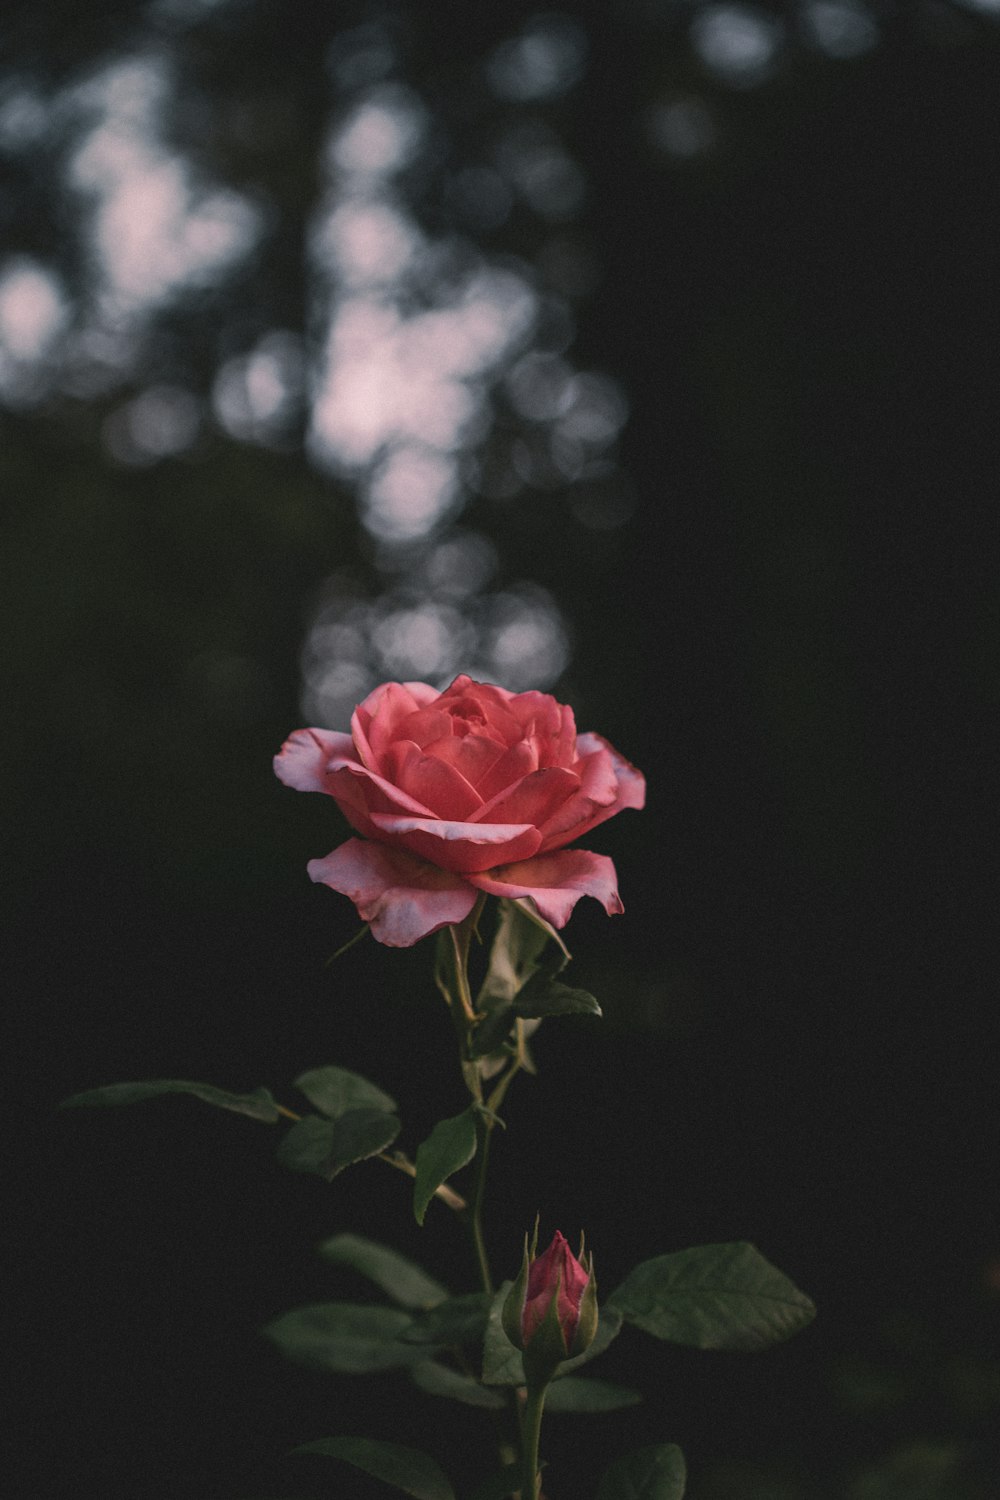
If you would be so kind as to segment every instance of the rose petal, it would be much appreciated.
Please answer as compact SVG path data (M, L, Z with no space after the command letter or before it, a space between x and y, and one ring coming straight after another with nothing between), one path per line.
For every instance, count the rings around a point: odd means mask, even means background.
M352 732L359 755L369 769L378 770L380 756L392 738L395 730L402 719L433 702L438 696L437 690L427 684L417 682L401 683L389 682L375 689L355 710L352 720Z
M575 767L581 777L583 793L597 805L610 806L618 800L618 778L615 767L616 753L606 744L602 743L581 756Z
M551 696L535 689L512 696L509 701L509 709L521 726L522 732L531 737L542 737L549 739L558 735L561 727L561 705Z
M539 828L581 787L581 778L575 772L557 767L548 767L530 773L512 787L507 788L473 814L472 821L488 821L496 823L527 823Z
M350 898L378 941L389 946L408 947L444 926L464 920L477 900L477 892L463 880L441 869L433 868L400 849L352 838L324 858L311 860L307 867L311 880L327 885Z
M387 749L382 759L382 768L387 779L407 793L437 816L449 819L465 820L483 807L482 799L457 768L452 765L423 753L414 742L396 740Z
M527 858L539 848L540 834L534 826L467 822L392 814L372 813L371 820L382 838L403 846L419 858L441 868L465 874Z
M450 734L450 725L448 734L425 745L425 753L455 766L470 784L478 789L480 783L504 753L506 748L502 743L482 735L471 733L463 736Z
M602 904L609 915L620 914L624 909L618 893L615 867L609 857L583 850L562 850L466 876L470 883L486 893L512 899L530 897L543 917L558 929L566 924L576 903L582 895L590 895Z
M537 749L532 743L518 739L498 760L476 785L480 795L487 801L520 782L527 775L539 768Z
M456 699L470 697L481 703L497 707L507 711L508 706L515 695L510 691L492 683L479 683L466 674L459 674L441 696L447 702Z
M425 750L430 743L439 739L443 736L450 736L452 731L452 720L450 715L441 711L435 706L418 710L401 721L398 732L399 736L415 743Z
M308 728L295 731L284 744L273 762L275 773L284 784L296 790L330 792L326 778L331 758L356 757L351 736L318 728Z
M561 705L561 720L559 732L553 744L553 762L559 766L573 767L577 754L577 732L573 710L567 705Z
M434 817L434 811L382 776L370 770L355 759L337 756L330 763L326 777L326 787L346 811L350 807L361 806L365 813L377 812L405 812L420 816ZM357 784L351 787L346 780L349 776Z
M583 777L582 789L541 826L543 852L558 849L573 840L583 837L593 828L626 808L640 809L644 806L646 786L644 776L627 761L606 741L594 734L579 735L578 745L585 758L577 765ZM609 764L614 778L612 800L603 803L599 801L611 788L606 778Z
M510 711L509 705L513 697L511 693L494 685L477 683L462 674L445 690L436 706L448 712L456 722L474 726L475 732L484 733L506 745L513 745L523 737L520 722Z

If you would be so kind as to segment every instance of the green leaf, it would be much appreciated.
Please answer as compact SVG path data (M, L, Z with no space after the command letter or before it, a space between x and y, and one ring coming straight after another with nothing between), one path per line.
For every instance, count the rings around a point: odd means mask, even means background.
M349 1110L335 1121L333 1151L325 1173L331 1179L346 1167L356 1162L367 1159L383 1150L395 1140L402 1128L398 1116L374 1109Z
M339 1459L418 1500L454 1500L454 1492L448 1480L436 1462L424 1453L404 1446L365 1438L344 1436L320 1440L302 1445L292 1450L293 1455L315 1454Z
M334 1122L315 1115L307 1115L295 1123L282 1139L277 1149L276 1156L279 1162L294 1171L322 1173L333 1149Z
M418 1148L415 1161L416 1171L414 1186L414 1212L418 1223L423 1224L427 1208L437 1188L450 1176L470 1161L476 1152L475 1110L471 1107L459 1115L439 1122L428 1137Z
M413 1381L419 1388L430 1394L455 1400L474 1407L490 1409L502 1409L505 1404L503 1397L496 1391L485 1387L477 1380L433 1361L428 1360L412 1367L410 1374Z
M262 1332L289 1358L309 1366L339 1373L364 1374L407 1365L426 1359L426 1348L402 1342L401 1335L410 1322L408 1314L397 1309L380 1306L343 1303L327 1303L293 1309L269 1323Z
M686 1482L686 1468L682 1452L676 1445L657 1444L642 1448L612 1463L601 1478L595 1500L682 1500Z
M350 1071L332 1065L305 1072L295 1080L295 1085L316 1109L333 1120L350 1110L365 1108L379 1110L385 1113L394 1113L397 1109L396 1103L390 1096L366 1079Z
M545 1412L560 1413L591 1413L615 1410L635 1405L644 1400L640 1392L608 1382L570 1376L553 1382L548 1389Z
M547 972L541 971L529 980L514 1001L514 1013L522 1018L541 1018L565 1014L589 1014L598 1016L602 1014L599 1004L594 996L585 990L570 987L552 978Z
M454 1345L481 1338L484 1333L492 1299L489 1293L473 1293L451 1298L426 1311L415 1316L404 1336L408 1342L442 1345Z
M398 1117L378 1109L352 1109L333 1121L309 1114L293 1125L280 1144L277 1155L279 1161L293 1170L318 1174L329 1182L349 1165L375 1155L395 1140L401 1128Z
M495 1294L490 1310L484 1340L482 1380L489 1386L524 1386L525 1378L521 1354L510 1341L502 1327L502 1307L513 1282L506 1280ZM593 1344L583 1353L559 1364L555 1378L557 1382L603 1352L617 1335L622 1325L622 1315L618 1310L605 1305L600 1308L598 1328Z
M432 1307L448 1298L447 1290L414 1263L391 1248L352 1234L345 1233L326 1240L318 1247L320 1255L333 1263L347 1266L370 1279L395 1301L408 1308L420 1309Z
M526 1382L521 1355L511 1342L502 1326L502 1308L514 1282L506 1279L497 1290L490 1309L484 1341L482 1379L487 1386L522 1386Z
M246 1095L228 1092L211 1085L180 1080L153 1080L143 1082L119 1083L75 1094L62 1102L60 1108L122 1106L169 1094L184 1094L191 1095L213 1106L273 1124L280 1118L280 1112L269 1090L261 1087Z
M705 1349L756 1350L784 1340L808 1324L815 1315L814 1304L748 1242L737 1242L702 1246L654 1258L636 1266L608 1301L627 1321L666 1341Z

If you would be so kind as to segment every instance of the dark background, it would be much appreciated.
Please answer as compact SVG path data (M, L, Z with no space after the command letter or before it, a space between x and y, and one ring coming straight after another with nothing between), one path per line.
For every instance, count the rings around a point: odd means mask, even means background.
M269 757L301 720L299 660L311 598L345 565L375 594L392 573L357 518L354 486L304 456L302 408L273 443L240 442L209 420L191 450L130 464L109 444L107 420L127 396L165 378L204 397L219 359L270 325L310 330L303 236L318 193L321 141L344 101L329 80L330 43L362 23L393 35L397 70L434 121L435 164L407 185L419 221L449 233L447 176L521 110L549 122L585 175L583 200L557 227L592 265L567 358L615 378L631 407L612 472L632 508L622 524L587 527L573 482L529 477L509 502L471 493L461 522L494 542L501 578L542 585L566 619L572 657L551 688L647 772L650 802L589 841L616 858L627 914L611 922L584 903L569 928L576 979L602 998L604 1023L548 1022L536 1044L542 1073L513 1090L494 1163L490 1234L512 1274L525 1226L585 1230L606 1290L645 1255L713 1240L751 1239L817 1301L812 1330L759 1359L689 1354L623 1335L598 1373L642 1385L649 1399L633 1412L549 1425L552 1495L588 1494L605 1459L643 1441L679 1441L698 1497L983 1497L999 1493L992 1435L998 1413L997 1030L985 939L993 925L990 719L995 706L1000 32L987 4L846 6L821 47L805 6L560 5L587 50L580 78L539 101L491 100L481 68L538 10L528 6L245 4L80 9L50 3L8 8L0 80L30 81L51 99L95 65L143 46L175 59L171 140L215 176L268 198L264 246L232 275L164 304L119 386L81 396L51 367L0 408L10 907L8 1157L19 1170L8 1204L16 1278L8 1366L19 1392L11 1491L19 1496L250 1497L354 1493L347 1475L281 1459L297 1441L358 1430L427 1447L466 1485L484 1466L465 1444L481 1419L386 1379L338 1382L282 1365L255 1330L286 1307L364 1290L314 1257L315 1242L342 1229L387 1239L465 1287L470 1271L443 1210L416 1230L403 1178L369 1163L328 1186L277 1167L270 1128L175 1099L117 1113L56 1113L67 1093L117 1079L169 1076L272 1089L290 1105L297 1072L327 1060L372 1076L400 1100L409 1150L461 1098L426 947L399 954L366 942L324 966L357 925L347 902L307 883L303 865L338 840L333 808L275 783ZM55 185L70 128L53 127L3 163L0 245L58 268L77 317L94 271L79 224ZM757 75L714 70L696 44L700 13L749 14L775 43ZM497 226L463 233L545 281L551 224L517 207ZM242 676L202 670L207 652L252 664Z

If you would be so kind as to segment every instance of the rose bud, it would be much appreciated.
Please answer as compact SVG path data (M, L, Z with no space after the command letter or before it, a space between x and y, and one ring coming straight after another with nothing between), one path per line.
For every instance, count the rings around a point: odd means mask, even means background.
M526 1239L521 1271L504 1304L502 1315L503 1328L513 1344L524 1352L526 1376L530 1385L549 1379L559 1363L583 1353L595 1339L598 1317L592 1256L584 1254L581 1240L581 1260L573 1255L563 1235L557 1230L548 1249L536 1258L537 1229L530 1253Z

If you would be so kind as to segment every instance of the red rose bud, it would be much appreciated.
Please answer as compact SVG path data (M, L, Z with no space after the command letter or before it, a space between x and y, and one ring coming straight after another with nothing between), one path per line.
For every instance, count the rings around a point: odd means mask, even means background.
M548 1249L536 1259L533 1244L530 1254L526 1243L521 1272L505 1302L503 1310L503 1326L512 1343L524 1352L526 1373L531 1384L533 1371L549 1379L557 1364L584 1352L592 1343L597 1327L596 1280L591 1256L584 1255L581 1243L581 1260L573 1255L563 1235L557 1231Z

